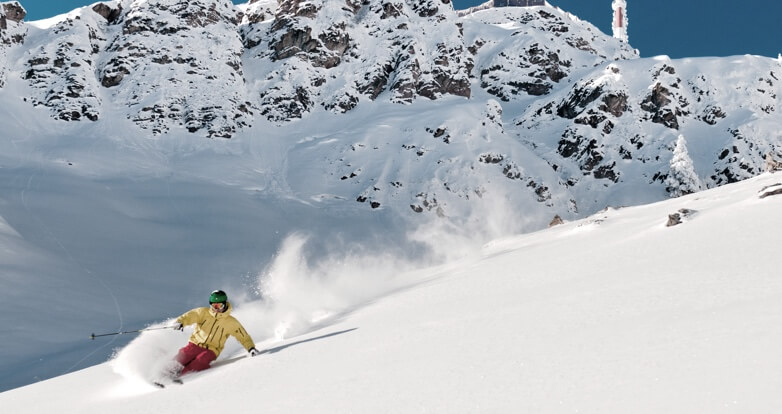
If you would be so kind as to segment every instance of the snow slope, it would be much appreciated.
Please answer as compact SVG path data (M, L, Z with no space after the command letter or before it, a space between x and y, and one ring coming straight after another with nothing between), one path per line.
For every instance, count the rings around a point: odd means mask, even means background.
M159 322L203 303L204 293L222 287L242 304L270 296L275 283L257 290L257 279L272 280L267 270L276 251L301 239L304 262L294 264L317 274L302 285L362 286L354 296L348 288L297 301L290 332L304 332L324 302L332 314L398 287L393 274L458 258L491 239L543 229L557 215L569 221L587 217L609 206L634 205L667 199L675 187L674 153L689 153L692 173L708 188L760 175L766 153L781 159L778 109L782 103L778 60L755 56L671 60L664 57L639 60L633 48L599 32L593 25L552 6L492 9L459 17L447 1L255 1L236 8L227 0L116 0L95 4L52 19L28 23L18 2L1 3L0 51L0 285L16 302L4 315L14 323L4 333L15 340L0 342L0 390L7 390L105 361L132 338L124 336L97 342L84 341L92 333L131 329ZM273 337L278 315L269 315L262 338ZM354 267L337 270L330 264L343 262ZM675 144L680 135L686 137L679 151Z
M0 405L8 410L35 414L52 412L131 413L218 411L286 413L336 412L431 413L522 412L589 412L689 413L776 412L782 408L778 395L782 365L777 348L782 337L781 284L776 259L782 218L782 182L782 176L767 174L753 179L651 205L604 211L588 218L530 234L495 240L473 253L438 267L416 269L397 276L384 294L371 295L298 331L285 331L284 318L277 321L275 336L266 318L312 292L302 288L281 300L247 301L236 310L266 353L253 359L244 358L234 343L213 369L187 378L185 384L160 391L139 379L137 366L167 356L187 338L173 331L147 332L122 350L113 361L64 376L0 394ZM282 248L271 270L279 292L305 281L298 255L302 240L292 239ZM684 223L666 228L669 214L690 210ZM355 293L361 288L325 285L321 291Z

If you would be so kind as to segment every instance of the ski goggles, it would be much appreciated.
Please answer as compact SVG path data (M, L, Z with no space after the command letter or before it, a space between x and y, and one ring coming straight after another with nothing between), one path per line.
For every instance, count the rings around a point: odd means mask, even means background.
M222 311L225 307L225 303L219 302L215 302L217 303L212 303L210 304L213 310L214 309L220 311Z

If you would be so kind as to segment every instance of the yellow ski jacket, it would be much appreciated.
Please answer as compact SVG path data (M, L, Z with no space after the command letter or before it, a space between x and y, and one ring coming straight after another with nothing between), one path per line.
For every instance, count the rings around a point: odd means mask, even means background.
M231 316L232 307L229 301L225 311L221 313L216 312L209 307L196 308L185 313L178 317L176 321L186 326L196 324L195 330L188 341L200 347L211 350L218 356L222 351L229 336L234 336L242 345L248 351L254 347L254 342L238 320Z

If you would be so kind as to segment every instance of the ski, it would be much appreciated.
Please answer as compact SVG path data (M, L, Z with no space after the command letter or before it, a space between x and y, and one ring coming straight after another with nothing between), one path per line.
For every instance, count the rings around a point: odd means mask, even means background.
M162 368L158 374L151 379L152 383L156 386L160 388L164 388L172 383L182 385L183 383L179 375L183 367L175 361L170 361L167 365Z
M152 384L159 388L164 389L166 388L166 384L161 380L156 380L158 381L153 381ZM169 380L174 384L183 385L183 381L179 378Z

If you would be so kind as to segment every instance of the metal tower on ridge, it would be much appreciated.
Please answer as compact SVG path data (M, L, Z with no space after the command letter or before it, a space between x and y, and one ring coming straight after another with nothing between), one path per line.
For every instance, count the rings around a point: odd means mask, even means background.
M613 0L612 6L613 12L613 37L614 37L628 44L628 32L627 30L628 26L627 7L626 0Z

